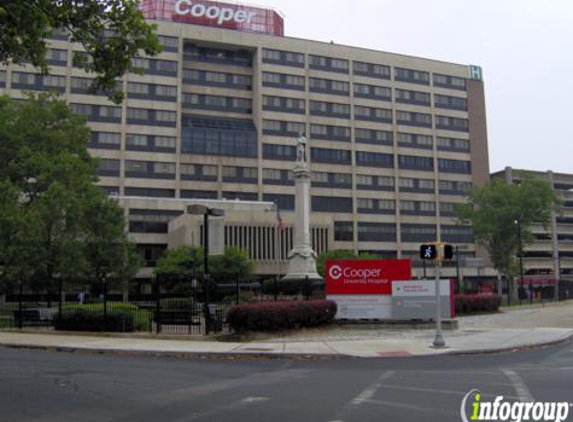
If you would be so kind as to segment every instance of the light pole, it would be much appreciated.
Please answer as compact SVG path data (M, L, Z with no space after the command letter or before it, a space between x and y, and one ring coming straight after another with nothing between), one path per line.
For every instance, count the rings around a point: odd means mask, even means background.
M521 215L515 222L517 226L518 234L518 241L519 257L520 275L520 279L522 286L524 282L523 265L523 251L522 246L521 223ZM529 285L530 299L530 303L534 302L533 301L533 296L531 286L531 282Z
M440 273L441 261L437 260L435 263L435 278L436 300L436 330L435 337L432 345L436 348L441 348L445 347L445 342L442 333L442 325L441 304Z
M459 246L457 245L455 246L456 264L456 281L459 295L460 294L462 293L461 289L460 276L460 265Z
M224 216L225 212L223 209L214 208L210 208L205 205L195 204L187 206L187 213L194 215L203 215L203 233L204 255L204 287L205 291L204 304L205 334L208 335L210 331L210 312L209 305L210 275L208 266L209 262L208 258L209 254L209 216L220 217Z

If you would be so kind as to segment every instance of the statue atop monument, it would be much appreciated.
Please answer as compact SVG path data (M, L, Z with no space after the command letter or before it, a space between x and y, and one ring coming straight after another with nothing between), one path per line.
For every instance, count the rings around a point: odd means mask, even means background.
M299 137L297 138L296 155L296 161L297 165L307 165L306 148L306 143L307 139L302 132L300 134L299 132Z

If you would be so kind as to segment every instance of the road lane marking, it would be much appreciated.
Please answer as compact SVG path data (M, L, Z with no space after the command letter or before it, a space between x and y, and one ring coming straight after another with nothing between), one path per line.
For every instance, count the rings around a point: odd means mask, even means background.
M376 393L383 385L383 381L388 379L395 374L395 371L386 371L373 383L365 389L348 404L355 406L359 406L365 402L371 399Z
M535 401L532 395L527 386L520 376L514 371L509 369L503 369L503 373L509 378L512 383L515 390L516 391L520 401L525 402L531 402Z
M270 398L269 397L255 396L249 396L251 397L247 397L241 400L241 402L246 403L250 403L261 402L270 400Z
M431 393L451 395L457 395L464 396L468 393L464 389L463 391L451 390L432 388L428 388L414 387L393 385L389 384L386 384L381 387L385 389L390 389L408 391L418 392ZM481 393L482 397L497 397L497 395L493 394ZM506 396L507 398L514 399L520 399L516 396Z

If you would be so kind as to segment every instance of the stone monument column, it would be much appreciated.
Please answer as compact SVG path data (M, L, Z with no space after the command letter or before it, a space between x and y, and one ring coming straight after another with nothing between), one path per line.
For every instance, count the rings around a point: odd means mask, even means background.
M295 210L294 233L294 243L293 248L288 255L288 270L283 280L301 280L307 278L311 280L320 280L323 278L317 273L316 266L316 253L312 250L310 232L310 188L311 174L307 159L306 150L306 137L301 134L297 140L296 155L296 162L293 171L295 183Z

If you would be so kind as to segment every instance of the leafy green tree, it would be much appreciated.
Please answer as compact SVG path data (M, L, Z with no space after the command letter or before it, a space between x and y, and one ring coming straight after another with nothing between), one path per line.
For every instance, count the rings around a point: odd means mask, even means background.
M6 64L10 61L16 63L29 62L45 73L49 71L46 59L47 44L46 40L57 28L66 30L72 41L81 43L91 60L75 58L75 64L96 74L92 91L102 90L110 93L110 97L117 102L122 101L123 94L115 89L116 79L127 72L137 70L132 66L131 59L145 54L151 56L157 54L161 48L154 31L156 26L146 22L137 6L139 0L85 0L81 1L37 0L26 1L18 0L1 0L0 5L0 63Z
M155 269L155 273L159 275L172 276L181 276L192 277L194 270L196 275L202 279L203 269L204 252L203 247L183 246L176 249L170 249L158 260Z
M530 244L534 239L530 229L533 224L540 224L546 226L550 220L552 211L558 211L561 202L547 182L539 179L523 177L521 183L516 185L507 184L500 180L494 180L480 188L475 188L469 193L468 202L458 206L457 211L458 219L463 223L472 222L475 240L487 249L494 267L508 279L511 293L514 297L516 292L513 286L513 278L517 274L518 234L518 221L520 221L522 245Z
M203 279L204 261L204 251L203 247L183 246L176 249L169 250L159 259L155 268L155 273L159 275L192 277L194 271L198 279ZM254 272L255 266L253 262L249 260L248 255L246 251L235 247L226 247L222 255L213 256L209 258L209 270L211 279L217 282L221 282L234 281L237 276L242 277L250 275Z
M12 276L21 279L34 279L44 286L49 285L55 275L74 276L96 268L94 258L108 254L107 272L120 272L124 270L112 255L133 256L126 253L130 246L124 229L125 223L122 212L118 205L110 202L95 184L97 161L90 158L86 146L90 133L83 119L74 115L64 101L59 100L47 93L16 102L0 96L0 219L7 234L0 239L0 261L4 263L1 271L4 277ZM86 246L96 238L100 241L105 238L108 245L115 244L114 248L102 249L101 254L87 254L93 250ZM100 230L91 223L93 218L97 218ZM123 254L119 254L119 245L126 249ZM102 215L94 216L94 210L102 211ZM115 211L109 211L113 205ZM115 230L108 230L111 225Z
M379 259L381 257L373 254L363 253L357 255L354 251L350 250L331 250L322 253L318 256L316 264L318 273L321 277L325 277L325 264L327 260L343 260L366 259Z
M9 180L0 181L0 295L9 287L14 287L16 281L28 280L32 277L40 262L37 252L39 248L37 225L28 213L23 212L19 204L20 192Z
M114 200L107 197L98 189L90 192L90 196L83 204L83 212L85 236L83 253L86 261L86 273L94 277L100 282L109 274L113 274L123 278L134 274L142 264L142 256L136 252L134 244L128 240L125 231L124 211Z
M209 270L216 282L228 282L236 280L237 277L246 277L253 274L256 265L248 258L248 254L246 250L235 247L226 247L223 254L211 257L209 263Z

